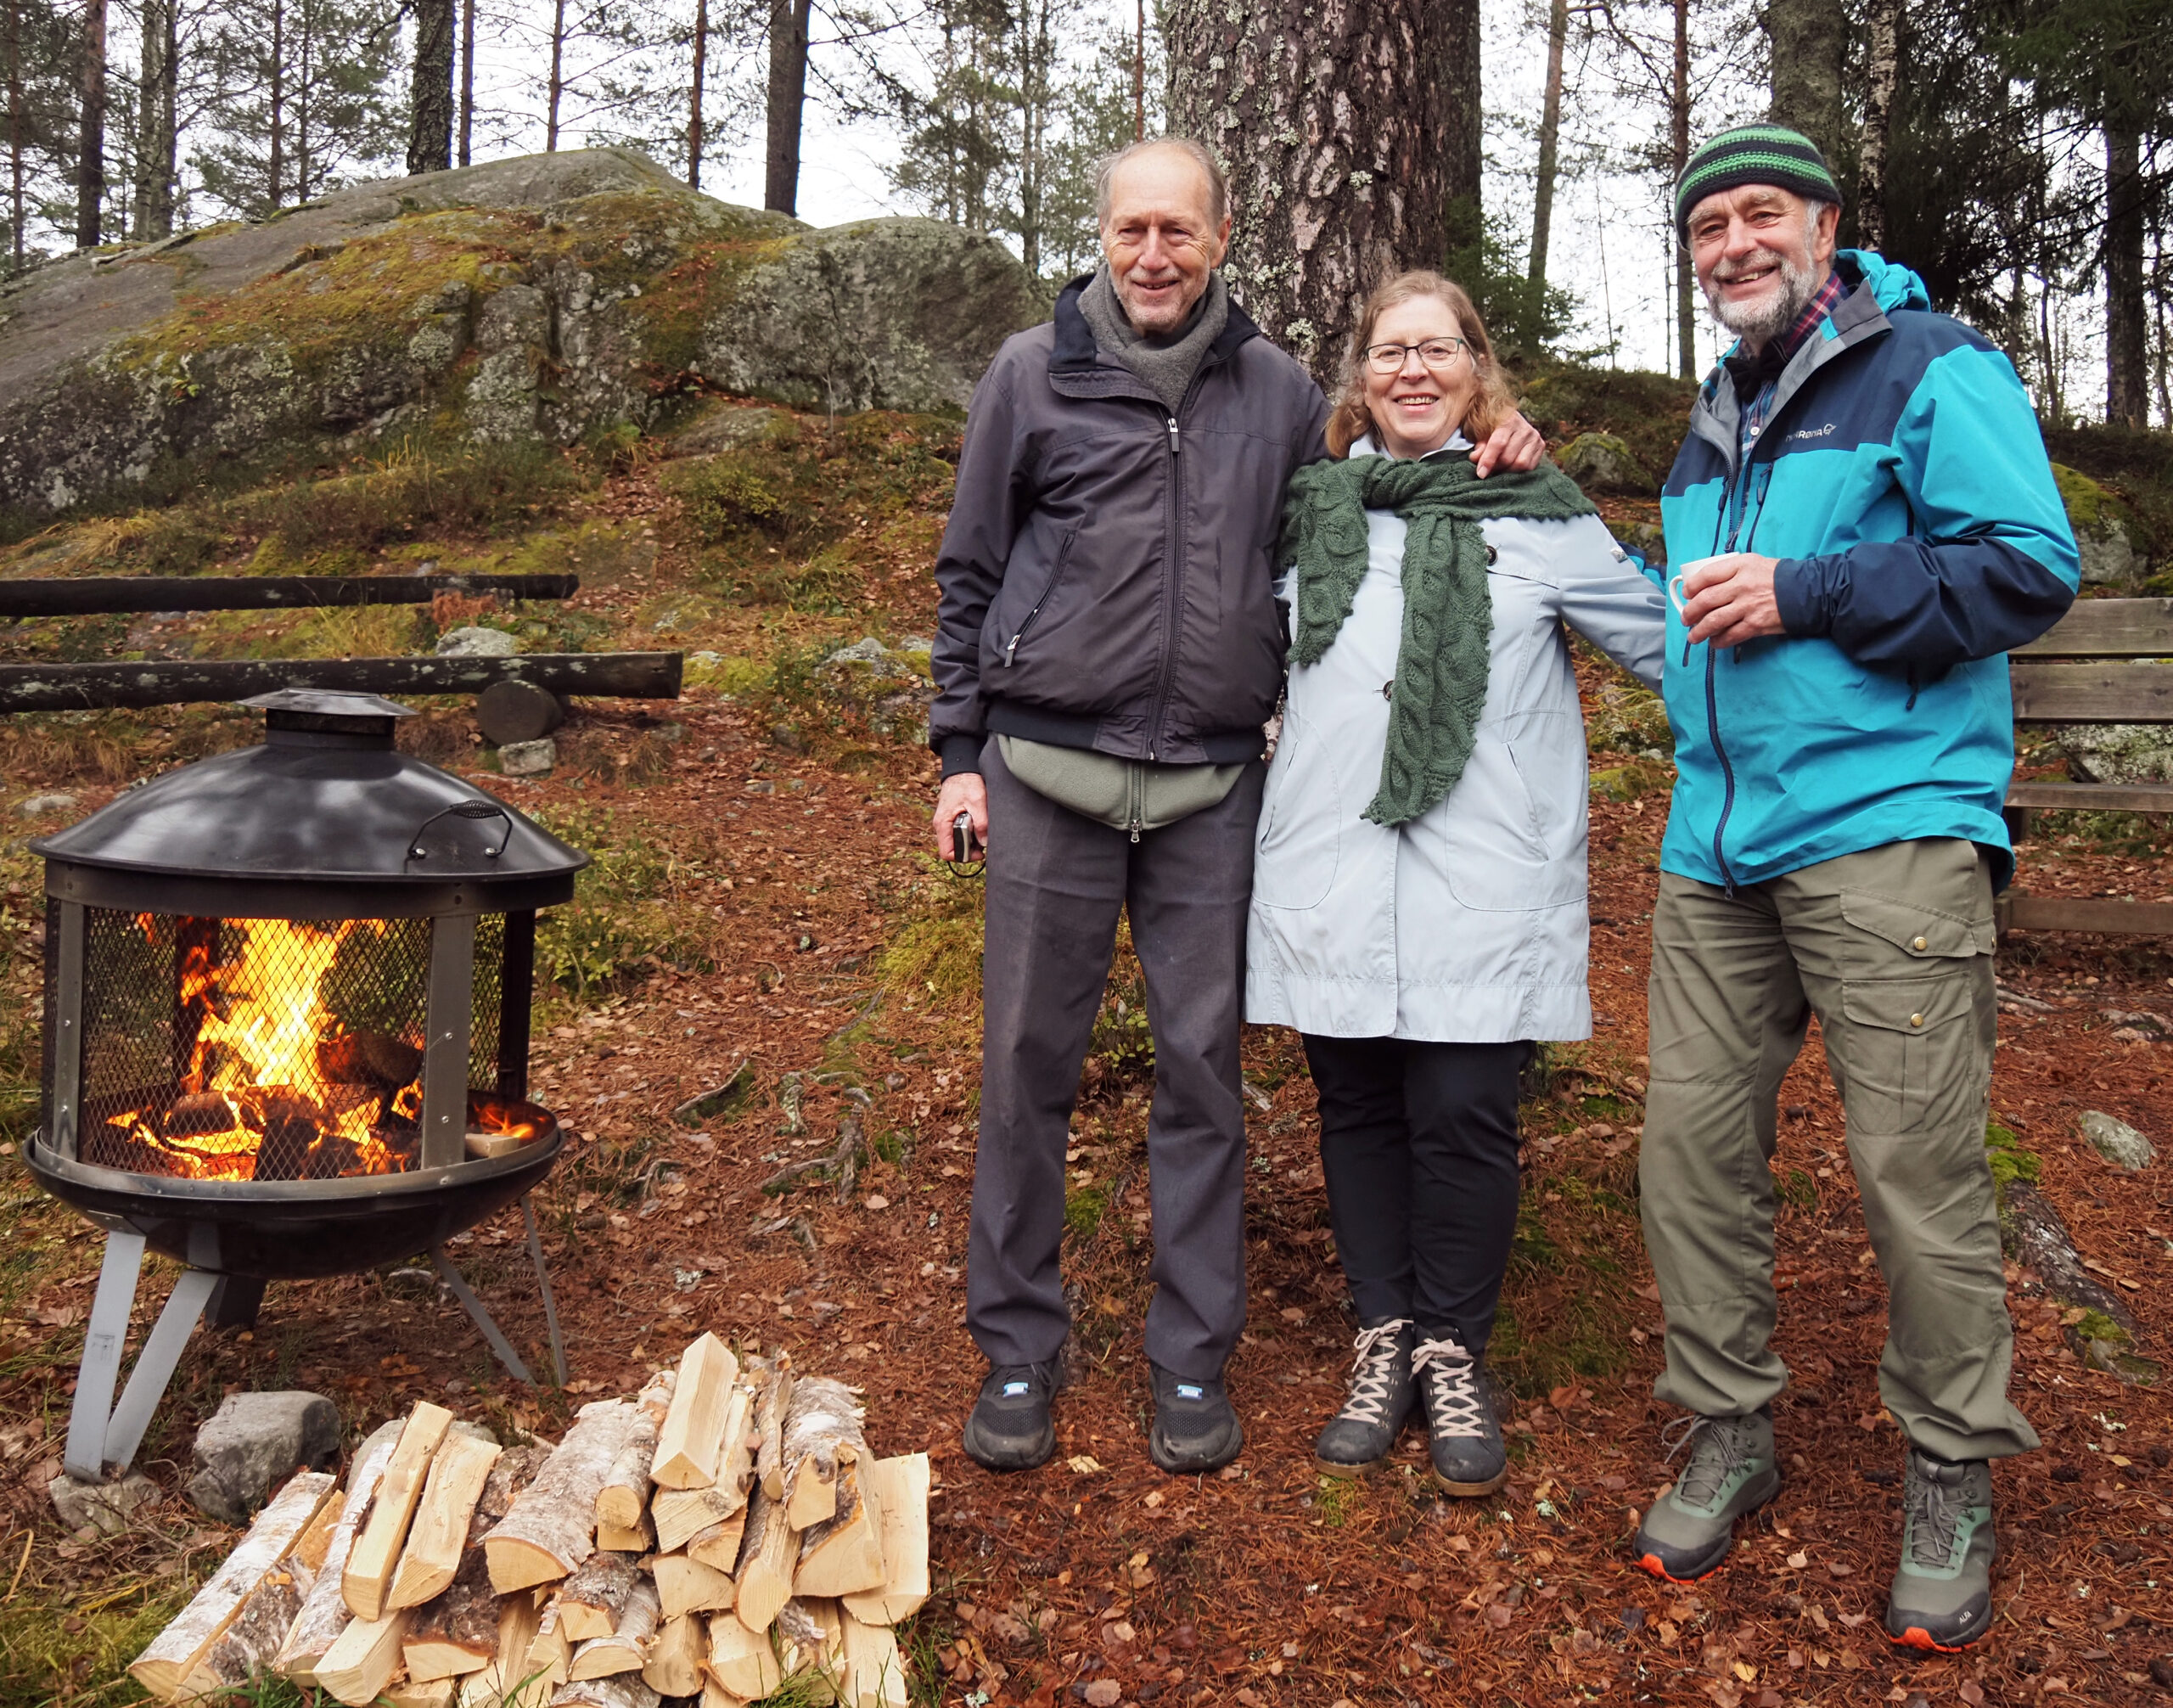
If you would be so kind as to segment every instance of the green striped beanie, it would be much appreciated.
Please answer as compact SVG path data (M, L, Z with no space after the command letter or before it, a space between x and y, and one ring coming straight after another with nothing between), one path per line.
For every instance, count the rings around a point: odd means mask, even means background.
M1676 187L1675 217L1679 236L1687 243L1689 215L1699 202L1715 193L1749 184L1766 184L1783 188L1808 199L1841 204L1842 193L1816 142L1795 130L1771 124L1750 124L1731 128L1709 139L1692 154Z

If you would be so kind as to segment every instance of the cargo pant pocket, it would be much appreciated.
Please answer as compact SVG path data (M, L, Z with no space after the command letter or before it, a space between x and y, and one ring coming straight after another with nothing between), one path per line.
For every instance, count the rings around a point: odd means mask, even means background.
M1930 976L1845 980L1842 1010L1849 1028L1846 1039L1828 1039L1828 1048L1843 1087L1850 1127L1867 1133L1901 1134L1940 1124L1979 1095L1979 1036L1972 1023L1977 973L1971 958L1952 961Z

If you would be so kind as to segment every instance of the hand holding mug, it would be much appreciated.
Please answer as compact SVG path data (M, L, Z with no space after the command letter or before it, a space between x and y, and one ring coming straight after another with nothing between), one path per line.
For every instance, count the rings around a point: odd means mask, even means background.
M1779 559L1749 553L1731 553L1684 563L1667 582L1667 595L1688 630L1690 641L1730 648L1758 638L1785 634L1774 592L1774 576Z

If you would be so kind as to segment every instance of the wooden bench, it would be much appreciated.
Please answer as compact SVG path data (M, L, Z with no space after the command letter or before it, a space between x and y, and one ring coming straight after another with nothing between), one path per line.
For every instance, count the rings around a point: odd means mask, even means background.
M2173 598L2080 599L2045 636L2010 655L2014 716L2018 724L2173 724ZM2077 898L2033 896L2010 889L1996 901L1998 927L2130 935L2173 935L2173 904L2138 902L2114 898ZM2173 814L2173 784L2106 784L2060 780L2013 782L2006 797L2005 818L2018 846L2029 835L2033 812L2051 808Z

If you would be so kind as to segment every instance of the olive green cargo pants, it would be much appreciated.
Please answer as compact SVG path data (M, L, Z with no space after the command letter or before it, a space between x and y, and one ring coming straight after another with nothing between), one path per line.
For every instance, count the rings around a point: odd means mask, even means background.
M1649 997L1651 1071L1640 1171L1643 1230L1665 1306L1666 1366L1654 1389L1659 1398L1709 1416L1749 1412L1781 1391L1787 1373L1768 1343L1776 1321L1772 1178L1778 1089L1816 1012L1846 1117L1847 1142L1872 1244L1889 1288L1889 1336L1878 1369L1881 1398L1913 1444L1944 1459L2000 1458L2035 1447L2038 1437L2006 1396L2013 1351L1992 1184L1984 1149L1996 1025L1992 899L1985 857L1965 840L1908 840L1829 860L1729 894L1721 888L1663 872L1655 911Z

